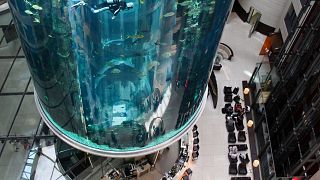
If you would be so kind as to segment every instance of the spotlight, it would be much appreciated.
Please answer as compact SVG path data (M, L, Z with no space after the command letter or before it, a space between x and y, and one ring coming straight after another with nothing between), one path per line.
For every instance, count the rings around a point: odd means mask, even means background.
M253 167L258 167L260 163L259 160L254 160L253 163Z
M247 125L250 129L252 127L254 123L253 120L248 120Z
M243 93L247 95L248 93L249 95L250 89L249 88L244 88Z

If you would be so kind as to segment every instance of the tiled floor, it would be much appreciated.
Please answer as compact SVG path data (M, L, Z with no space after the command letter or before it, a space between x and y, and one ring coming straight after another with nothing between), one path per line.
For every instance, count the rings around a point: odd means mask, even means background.
M218 101L217 108L213 109L212 101L209 97L204 111L198 122L200 137L200 154L199 158L191 167L194 173L193 173L192 177L198 180L225 180L230 179L228 172L229 163L227 155L228 151L227 132L225 125L225 115L221 114L221 109L224 105L223 96L223 87L226 86L241 87L242 80L249 80L250 76L256 65L261 59L258 54L263 43L265 37L260 34L255 34L250 38L248 38L248 34L250 27L250 25L244 23L232 12L229 22L225 27L221 42L225 43L233 49L234 55L232 61L225 60L221 63L223 68L219 71L215 71L215 73L218 85ZM248 165L247 169L250 171L252 165ZM252 177L252 172L247 175ZM242 95L241 90L238 94ZM246 142L248 144L248 137Z
M233 50L235 55L232 61L223 61L221 71L216 72L216 75L218 83L219 97L217 109L213 109L212 100L208 99L205 109L198 123L200 134L200 158L190 166L194 172L192 178L198 180L225 180L229 179L228 170L229 163L227 157L227 132L225 126L225 119L221 112L221 108L224 104L223 99L223 86L241 86L241 80L248 80L255 66L262 59L257 55L264 40L262 35L256 34L249 38L248 37L250 26L242 22L235 14L231 14L229 22L226 26L221 42L228 44ZM36 110L33 98L33 95L3 95L7 93L22 93L27 87L28 93L33 90L32 82L28 83L30 77L25 60L8 57L9 58L0 58L0 118L1 122L0 131L0 136L17 135L30 135L34 134L39 124L40 117ZM27 153L20 144L20 148L17 153L14 146L8 142L4 144L0 142L0 180L6 180L17 179L20 177ZM0 56L16 56L20 47L19 41L16 40L7 44L4 40L0 46ZM9 23L12 18L8 15L0 15L0 25L5 25ZM6 76L11 68L11 71L6 79ZM23 55L21 50L18 55ZM0 37L2 37L2 31L0 31Z

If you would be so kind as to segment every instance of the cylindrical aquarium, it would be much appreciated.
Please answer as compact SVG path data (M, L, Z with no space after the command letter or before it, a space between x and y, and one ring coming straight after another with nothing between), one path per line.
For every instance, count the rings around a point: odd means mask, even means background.
M176 141L194 125L205 104L208 78L211 72L215 54L229 10L231 0L9 0L10 7L34 83L36 93L35 97L38 109L47 124L57 136L69 144L86 152L102 156L119 157L129 157L152 153L169 145Z

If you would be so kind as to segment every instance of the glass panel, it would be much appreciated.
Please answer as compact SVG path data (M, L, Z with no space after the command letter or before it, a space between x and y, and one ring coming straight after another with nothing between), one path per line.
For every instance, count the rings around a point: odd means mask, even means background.
M268 155L269 154L265 153L261 156L260 161L261 163L262 161L261 166L261 174L263 178L264 176L264 179L268 179L266 178L269 177L270 173L269 170L269 166Z
M289 32L293 29L293 25L295 22L297 18L297 16L292 3L291 4L284 19L286 27L287 27L287 31Z
M28 70L26 60L24 59L16 59L8 77L8 78L6 81L3 89L2 92L24 92L25 89L28 83L30 76L30 74Z
M0 135L3 136L7 136L8 133L12 123L20 101L22 96L0 96L0 108L1 106L0 115L1 122L0 131Z
M147 148L160 144L178 135L194 121L199 112L200 107L212 67L212 61L215 54L229 9L230 1L224 0L187 0L183 1L169 0L152 0L148 1L140 0L110 0L104 1L98 0L86 1L64 0L11 0L9 1L25 55L27 59L41 107L47 119L62 133L77 142L94 149L117 152L136 150Z
M39 125L40 117L39 112L35 111L36 107L35 106L34 98L35 97L27 95L29 96L25 96L18 114L15 120L9 135L18 135L31 136L35 134L38 126Z
M5 80L7 74L13 61L13 59L1 59L0 64L0 87L1 87Z

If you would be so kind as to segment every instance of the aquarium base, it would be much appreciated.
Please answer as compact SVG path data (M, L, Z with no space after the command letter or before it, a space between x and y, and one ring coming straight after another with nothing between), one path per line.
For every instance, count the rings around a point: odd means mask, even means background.
M205 107L207 98L208 91L208 87L207 87L204 94L199 107L195 112L192 118L193 118L187 126L182 130L170 139L164 142L151 147L142 148L138 150L120 151L108 151L84 145L69 137L56 127L47 116L45 111L42 106L35 90L34 94L36 106L42 118L46 124L56 136L71 146L82 151L95 155L105 157L121 158L132 157L142 156L150 154L163 149L171 145L175 142L179 140L195 125L203 111Z

